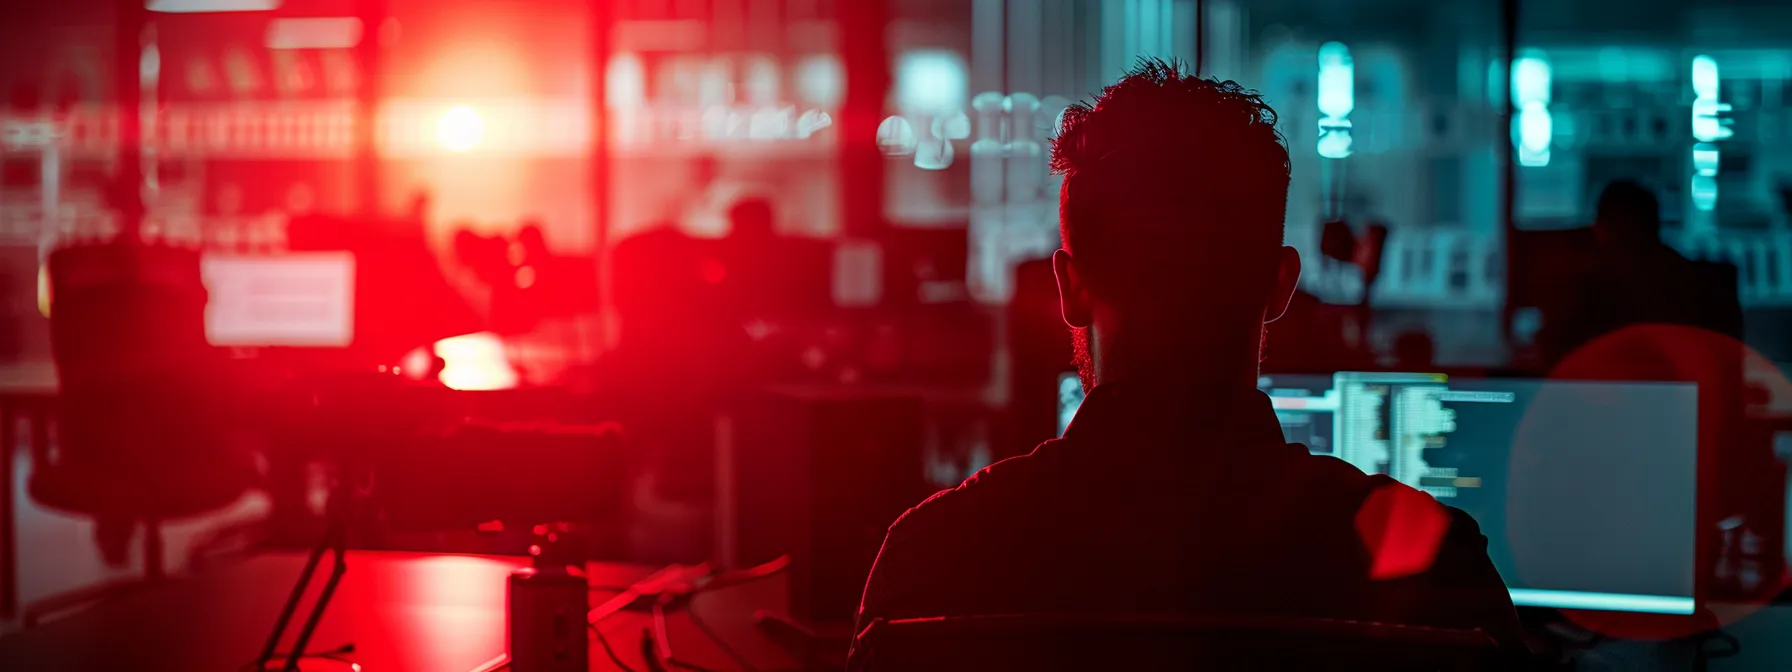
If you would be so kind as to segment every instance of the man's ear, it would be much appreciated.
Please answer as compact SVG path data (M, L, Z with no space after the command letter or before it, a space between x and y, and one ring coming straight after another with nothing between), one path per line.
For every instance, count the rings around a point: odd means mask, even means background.
M1092 322L1092 311L1087 289L1076 267L1074 257L1066 250L1060 249L1053 253L1052 264L1057 283L1062 317L1071 328L1088 328Z
M1282 317L1290 305L1293 295L1297 288L1301 272L1301 261L1297 249L1285 245L1279 252L1277 274L1270 295L1265 314L1265 323L1272 322Z

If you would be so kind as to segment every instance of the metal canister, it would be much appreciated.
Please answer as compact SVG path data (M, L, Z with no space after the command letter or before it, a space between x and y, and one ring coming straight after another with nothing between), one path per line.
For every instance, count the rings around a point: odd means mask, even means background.
M588 592L586 580L562 569L530 567L516 570L509 576L507 598L509 630L510 669L514 672L588 672L589 642L587 630Z

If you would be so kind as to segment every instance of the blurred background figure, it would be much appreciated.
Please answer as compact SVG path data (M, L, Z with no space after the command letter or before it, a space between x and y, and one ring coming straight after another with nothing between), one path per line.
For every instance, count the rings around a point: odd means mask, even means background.
M1593 226L1593 247L1579 274L1558 286L1560 304L1545 319L1544 340L1552 362L1591 340L1630 325L1665 324L1693 327L1741 341L1742 335L1742 309L1737 295L1737 267L1726 263L1689 260L1662 240L1661 204L1654 191L1637 181L1619 180L1607 185L1599 194Z

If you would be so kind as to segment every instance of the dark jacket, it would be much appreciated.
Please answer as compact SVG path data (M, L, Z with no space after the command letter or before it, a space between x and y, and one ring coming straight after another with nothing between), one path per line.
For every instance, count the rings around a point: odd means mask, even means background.
M1228 394L1104 385L1092 390L1063 439L1045 442L1030 454L999 462L908 511L892 525L866 585L856 627L860 633L876 618L1028 613L1092 613L1245 614L1322 617L1486 631L1507 645L1519 646L1519 626L1506 588L1486 553L1486 539L1468 515L1385 476L1370 476L1333 457L1311 455L1301 445L1284 443L1270 400L1254 389Z

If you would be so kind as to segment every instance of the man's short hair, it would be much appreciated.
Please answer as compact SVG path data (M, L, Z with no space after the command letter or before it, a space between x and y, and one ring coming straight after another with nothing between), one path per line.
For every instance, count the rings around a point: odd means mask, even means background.
M1105 300L1131 303L1157 296L1179 303L1261 305L1273 285L1283 236L1291 163L1284 139L1276 129L1277 115L1258 94L1233 82L1193 76L1178 63L1146 58L1117 83L1107 87L1091 102L1068 107L1052 147L1051 168L1065 177L1060 199L1060 224L1064 248L1072 254L1092 293Z

